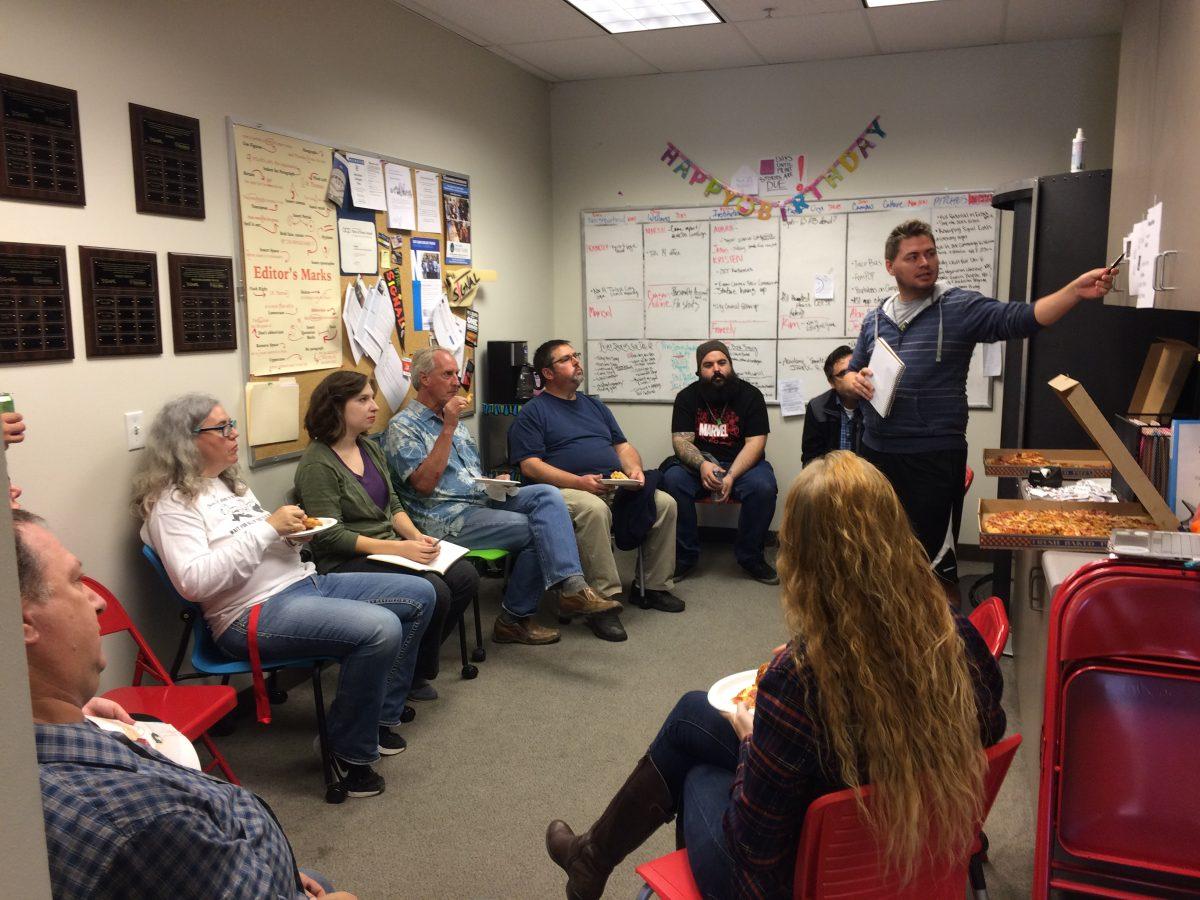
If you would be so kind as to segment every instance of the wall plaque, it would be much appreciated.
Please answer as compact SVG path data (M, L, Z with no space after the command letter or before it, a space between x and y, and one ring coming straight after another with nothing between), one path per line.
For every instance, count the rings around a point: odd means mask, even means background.
M88 357L160 354L162 350L158 297L156 255L151 252L126 251L80 246L79 252Z
M80 205L85 203L77 95L74 90L0 74L0 197Z
M206 350L236 350L236 337L232 259L227 257L194 256L170 253L168 257L174 348L176 353Z
M129 108L137 212L203 219L205 215L201 155L200 124L197 119L130 103Z
M65 247L19 243L0 243L0 363L23 362L74 358Z

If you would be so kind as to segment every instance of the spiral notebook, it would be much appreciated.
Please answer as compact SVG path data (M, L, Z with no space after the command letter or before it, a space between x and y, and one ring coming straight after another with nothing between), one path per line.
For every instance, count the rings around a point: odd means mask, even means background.
M884 419L890 415L898 388L905 369L905 364L894 350L886 341L880 338L876 340L868 365L872 372L873 396L869 402Z

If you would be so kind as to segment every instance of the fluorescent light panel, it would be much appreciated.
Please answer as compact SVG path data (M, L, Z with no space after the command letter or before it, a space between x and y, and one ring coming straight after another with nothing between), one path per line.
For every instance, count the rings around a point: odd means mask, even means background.
M565 0L611 34L721 23L722 19L705 0Z
M930 2L936 2L936 0L862 0L864 7L871 8L885 7Z

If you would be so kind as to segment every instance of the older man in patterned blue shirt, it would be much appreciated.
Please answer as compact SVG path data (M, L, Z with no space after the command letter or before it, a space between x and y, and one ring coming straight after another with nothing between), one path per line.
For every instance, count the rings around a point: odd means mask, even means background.
M460 384L455 357L444 349L422 349L412 356L412 375L417 390L416 399L393 417L385 435L385 450L397 493L420 531L475 549L507 549L516 555L501 611L493 628L493 639L500 643L545 644L560 640L559 630L542 626L533 618L544 590L554 587L559 590L559 608L561 613L591 615L621 609L621 603L599 596L584 580L570 515L558 489L548 485L524 485L501 501L489 500L484 488L475 480L484 474L475 444L460 416L468 404L459 394Z
M117 705L92 698L105 665L97 619L106 606L82 581L81 563L30 512L13 510L24 635L39 766L51 884L55 898L126 898L170 895L177 898L242 897L355 899L345 892L331 893L311 876L300 873L283 830L267 805L249 791L180 765L122 735L104 731L85 719L85 714L126 717Z

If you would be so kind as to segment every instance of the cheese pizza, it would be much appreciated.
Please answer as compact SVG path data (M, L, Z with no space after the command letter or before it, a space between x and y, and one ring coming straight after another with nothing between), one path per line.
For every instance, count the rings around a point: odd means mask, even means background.
M1050 461L1042 452L1034 450L1023 450L1011 453L1003 454L995 458L994 463L1002 465L1031 466L1036 467L1049 465Z
M744 703L749 708L755 708L758 686L770 663L763 663L758 669L753 683L735 694L732 701L735 706L740 703Z
M1107 536L1113 529L1153 529L1157 526L1153 521L1143 516L1114 514L1102 510L1027 509L994 513L985 517L982 524L985 534L1010 534L1051 535L1076 537Z

